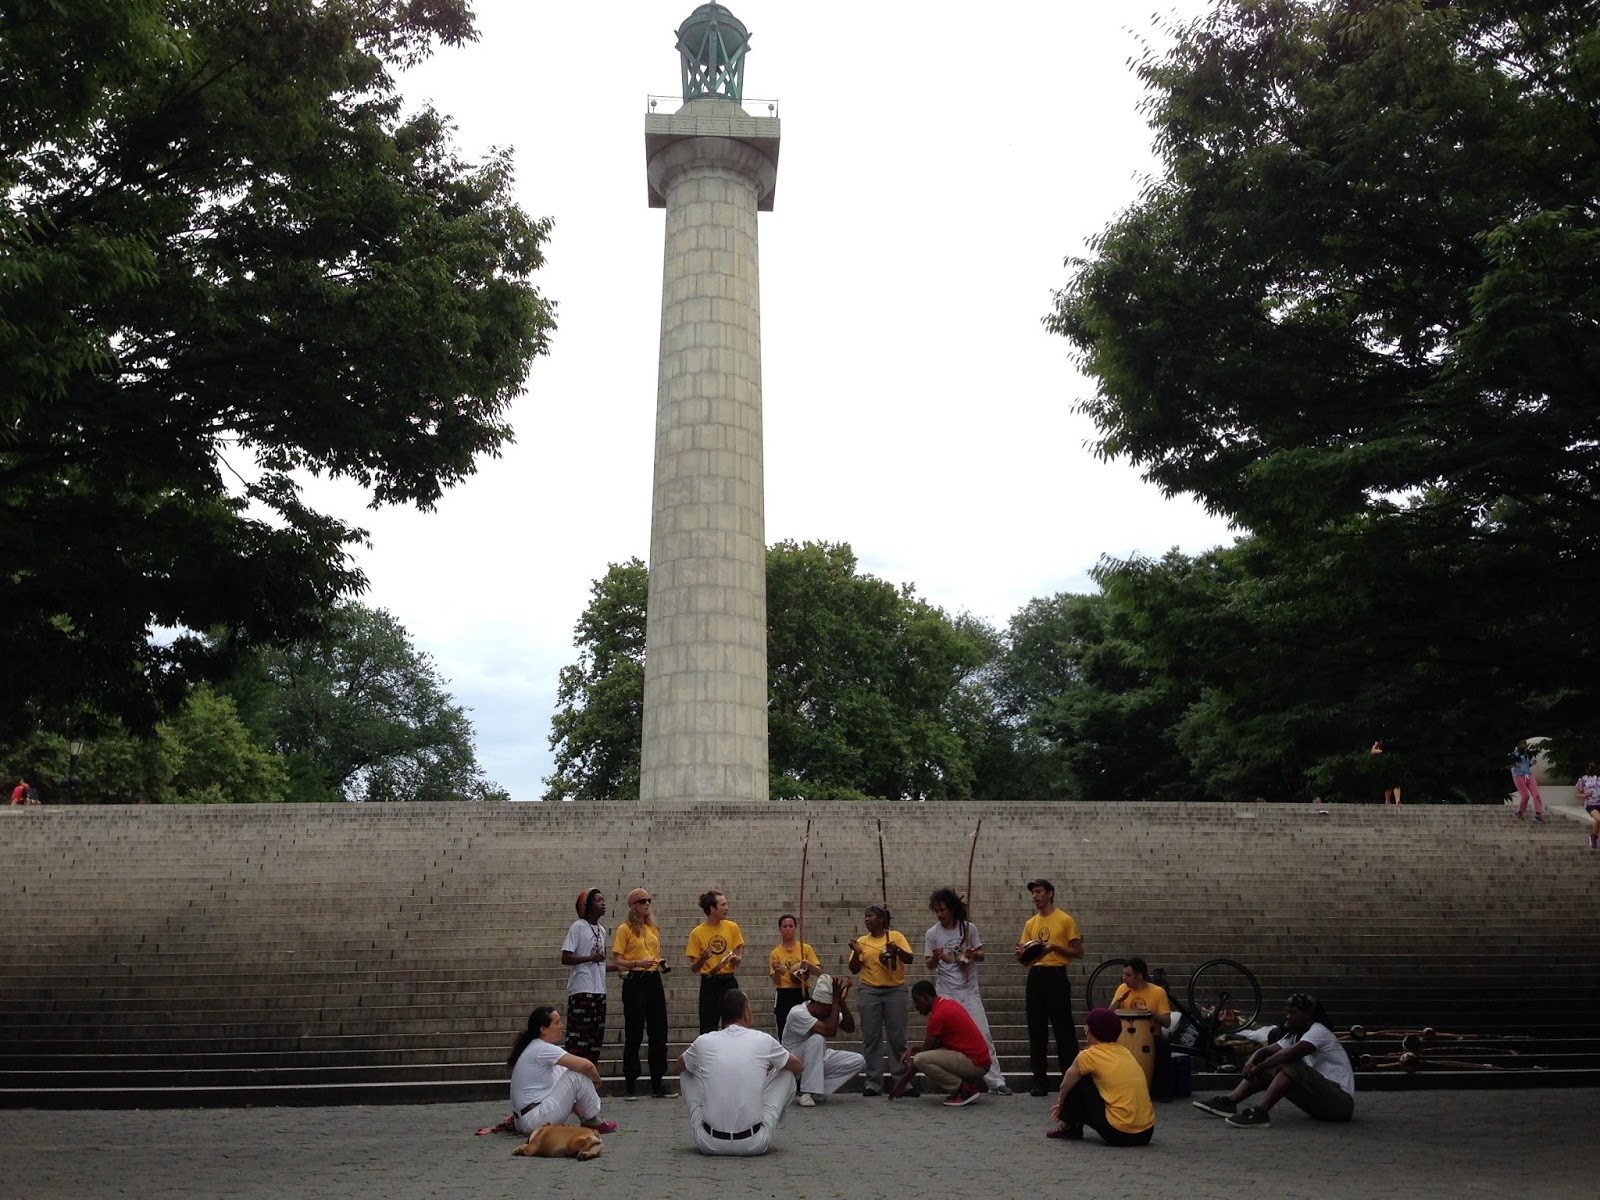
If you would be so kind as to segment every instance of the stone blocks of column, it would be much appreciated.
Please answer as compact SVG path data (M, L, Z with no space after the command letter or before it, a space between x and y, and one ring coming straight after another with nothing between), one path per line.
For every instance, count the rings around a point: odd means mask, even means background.
M654 136L648 130L650 190L666 207L666 216L641 770L642 801L767 799L766 609L757 212L770 198L775 181L774 155L729 135L714 105L708 118L701 101L702 116L653 119Z

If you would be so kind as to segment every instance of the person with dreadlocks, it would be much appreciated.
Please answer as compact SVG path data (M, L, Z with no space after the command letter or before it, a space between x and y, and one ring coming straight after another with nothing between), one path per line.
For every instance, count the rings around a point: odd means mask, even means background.
M990 1093L1001 1095L1011 1095L1002 1071L979 990L978 966L985 958L984 944L977 926L968 920L966 904L953 887L942 887L931 893L929 908L938 920L925 933L925 966L935 974L934 984L937 997L953 1000L966 1010L982 1037L988 1052L989 1062L983 1082Z
M652 914L652 896L641 886L628 892L628 919L618 927L612 949L612 966L622 977L622 996L625 1024L623 1066L626 1098L635 1099L637 1082L641 1073L640 1046L647 1029L649 1036L649 1070L653 1098L669 1098L664 1079L667 1063L668 1018L662 974L670 970L661 953L661 936Z
M915 958L905 935L890 928L891 915L885 906L876 903L865 910L866 936L850 940L849 972L859 976L858 1007L865 1063L864 1096L877 1096L892 1085L894 1071L905 1053L907 1041L908 1001L905 966ZM882 1090L879 1085L886 1039L890 1058L890 1073ZM904 1094L919 1095L913 1086Z
M604 1040L606 1013L607 931L600 921L606 911L606 899L596 887L580 890L575 906L578 918L570 927L561 949L561 963L569 968L565 1048L568 1053L598 1063Z
M1195 1107L1226 1118L1229 1125L1246 1129L1271 1126L1270 1109L1284 1098L1317 1120L1347 1122L1353 1117L1354 1070L1345 1050L1331 1029L1327 1013L1315 996L1299 991L1287 998L1281 1038L1256 1050L1244 1064L1242 1079L1232 1092L1195 1102ZM1239 1102L1252 1095L1265 1093L1256 1104L1239 1109Z

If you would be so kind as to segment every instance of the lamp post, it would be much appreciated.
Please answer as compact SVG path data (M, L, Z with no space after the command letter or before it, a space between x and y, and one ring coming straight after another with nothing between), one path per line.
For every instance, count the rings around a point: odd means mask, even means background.
M75 739L69 742L70 757L69 762L69 773L67 778L68 796L68 805L75 804L75 789L78 782L77 773L78 762L83 748L83 741Z

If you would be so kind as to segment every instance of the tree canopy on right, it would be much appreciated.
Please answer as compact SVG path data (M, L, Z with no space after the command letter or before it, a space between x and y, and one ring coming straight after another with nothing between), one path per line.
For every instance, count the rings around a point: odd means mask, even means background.
M1261 717L1294 680L1317 701L1319 754L1349 753L1387 732L1443 774L1524 731L1592 745L1600 719L1587 692L1595 657L1589 637L1600 531L1600 3L1240 0L1180 30L1173 50L1140 62L1161 166L1142 194L1077 260L1046 324L1071 340L1097 390L1081 405L1100 427L1099 453L1131 461L1169 494L1190 493L1246 531L1231 688L1197 680L1223 727Z

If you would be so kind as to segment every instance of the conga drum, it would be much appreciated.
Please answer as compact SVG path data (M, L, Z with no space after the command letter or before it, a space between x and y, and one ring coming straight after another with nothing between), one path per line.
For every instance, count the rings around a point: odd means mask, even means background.
M1121 1031L1118 1038L1119 1043L1127 1047L1143 1070L1148 1084L1152 1082L1155 1069L1156 1030L1153 1016L1148 1010L1115 1010L1121 1024Z

